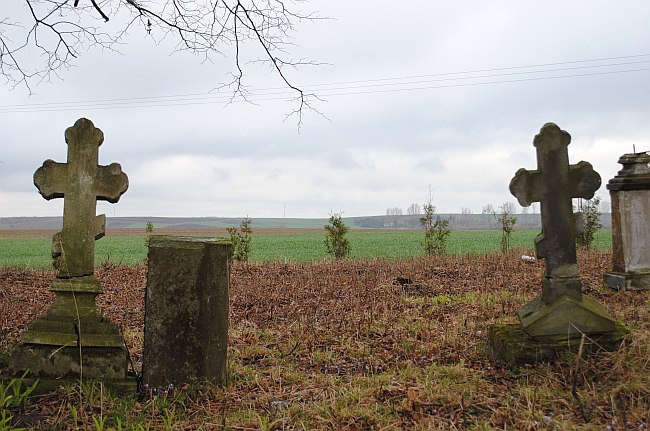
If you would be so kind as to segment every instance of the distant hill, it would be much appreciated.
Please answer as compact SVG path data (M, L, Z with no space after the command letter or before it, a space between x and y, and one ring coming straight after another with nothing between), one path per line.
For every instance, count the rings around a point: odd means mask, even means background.
M239 226L243 218L197 217L107 217L107 228L119 229L130 228L144 230L148 222L153 223L155 227L160 228L197 229L202 228L223 228L233 226ZM420 229L419 215L409 215L395 216L396 226L390 226L387 216L380 216L352 217L344 218L344 222L352 229ZM454 230L485 230L500 229L499 224L493 216L481 214L438 214L437 217L449 220L449 229ZM253 218L253 228L306 229L319 229L328 223L328 218ZM62 217L0 217L0 230L60 229L62 225ZM541 229L540 214L516 214L517 220L516 229ZM604 228L611 228L611 214L607 213L601 215L601 223Z

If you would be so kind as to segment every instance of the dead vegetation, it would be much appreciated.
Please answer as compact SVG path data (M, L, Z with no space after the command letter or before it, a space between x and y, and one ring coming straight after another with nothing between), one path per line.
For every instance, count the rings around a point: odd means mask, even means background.
M632 330L633 342L619 351L576 361L574 357L532 367L508 368L491 363L485 345L487 325L496 322L514 322L517 309L539 293L543 262L527 263L520 260L521 252L483 256L446 256L408 260L330 261L312 264L286 263L236 264L232 267L229 363L229 383L224 389L199 385L175 390L173 394L146 400L126 400L105 395L101 386L79 385L37 398L17 417L36 429L97 429L97 419L104 420L103 429L146 429L231 429L603 429L646 429L650 424L650 306L648 293L612 292L601 285L602 274L610 268L611 254L599 251L579 252L585 292L607 306L609 312ZM54 273L6 269L0 271L0 302L2 335L0 353L15 344L28 322L44 311L52 297L46 289ZM108 317L121 325L134 360L139 365L142 347L145 267L106 267L96 271L106 290L100 301Z

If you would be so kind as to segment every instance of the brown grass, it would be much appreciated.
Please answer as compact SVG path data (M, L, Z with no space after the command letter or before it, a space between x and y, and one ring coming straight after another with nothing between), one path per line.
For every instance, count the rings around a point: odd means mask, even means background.
M107 417L106 429L116 426L117 415L133 426L150 422L150 429L162 429L171 411L176 429L454 429L629 429L650 427L650 304L647 293L613 292L602 286L602 274L610 267L611 255L598 251L579 254L585 290L632 330L633 342L618 352L582 359L578 368L573 357L531 367L508 368L491 362L486 351L486 328L492 322L514 322L517 309L538 294L543 263L526 264L519 259L520 254L423 258L404 261L351 261L308 264L289 263L235 264L231 276L230 381L226 388L188 387L169 397L125 404L121 399L109 397L85 403L79 414L79 425L92 427L92 417ZM27 323L45 309L52 273L8 270L0 270L1 350L16 344ZM106 289L100 300L107 317L123 326L134 360L141 361L145 267L134 267L103 267L96 272ZM69 389L39 398L25 410L39 428L75 429L70 410L80 399ZM412 284L393 283L397 277L410 278ZM89 398L96 388L81 387Z

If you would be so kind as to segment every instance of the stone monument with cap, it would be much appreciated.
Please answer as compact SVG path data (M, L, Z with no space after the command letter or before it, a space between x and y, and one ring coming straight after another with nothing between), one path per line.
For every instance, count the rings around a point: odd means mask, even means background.
M612 242L613 246L612 265L612 270L604 275L606 284L613 289L622 290L650 290L650 155L646 152L625 154L619 158L618 162L624 166L618 173L607 185L611 197L612 219Z

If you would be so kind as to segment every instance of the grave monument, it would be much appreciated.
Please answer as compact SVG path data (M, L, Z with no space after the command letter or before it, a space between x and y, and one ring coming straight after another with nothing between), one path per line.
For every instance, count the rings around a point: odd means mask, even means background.
M537 154L537 170L518 169L510 184L510 190L522 206L528 206L534 202L540 202L542 225L542 233L534 240L537 257L546 261L546 270L543 276L541 297L523 306L518 312L520 325L491 325L489 332L490 348L498 359L514 363L551 359L580 342L580 337L584 334L606 346L617 347L623 339L625 330L618 326L602 305L582 294L582 286L578 271L575 240L577 231L581 226L581 217L573 213L572 198L590 199L601 184L601 178L588 162L582 161L574 165L569 164L567 147L570 142L570 135L553 123L546 123L533 141Z
M100 282L94 275L94 254L95 240L105 236L105 215L96 215L96 200L105 200L115 204L128 187L128 179L118 163L103 166L98 164L99 146L103 143L104 135L90 120L82 118L65 131L65 140L68 146L67 164L47 159L34 175L34 184L45 199L64 198L63 230L53 236L52 253L57 274L49 289L57 296L45 316L32 322L23 335L21 342L12 353L12 369L17 375L29 370L28 377L41 379L40 388L47 390L49 385L58 385L61 380L97 379L128 387L132 384L126 380L128 356L119 327L105 320L96 302L96 296L102 292Z
M610 193L612 212L612 240L613 244L612 271L604 275L606 284L613 289L622 290L650 290L650 155L646 153L632 153L621 156L618 162L623 165L623 169L606 185Z
M205 380L215 384L225 384L227 364L230 259L232 255L232 243L222 238L211 238L152 236L149 242L147 284L145 299L145 324L143 358L143 382L151 388L162 388Z

